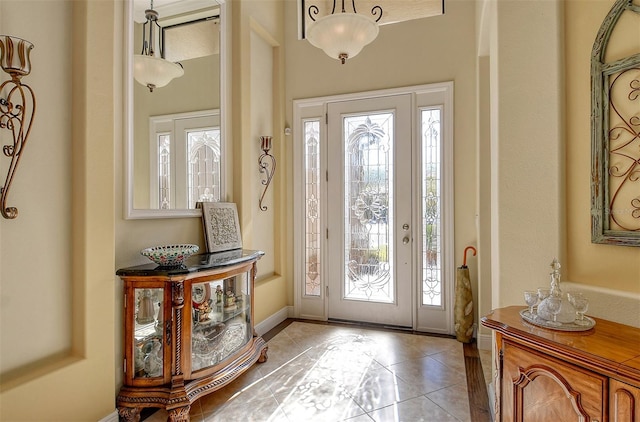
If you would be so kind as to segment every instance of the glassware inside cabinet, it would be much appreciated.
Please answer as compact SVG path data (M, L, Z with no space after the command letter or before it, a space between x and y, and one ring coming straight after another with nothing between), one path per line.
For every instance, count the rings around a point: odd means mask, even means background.
M133 290L135 295L134 338L134 363L135 367L134 378L138 378L159 377L163 376L163 308L162 304L164 292L162 288L137 288Z
M253 335L251 328L251 301L248 293L250 274L247 272L225 279L192 284L192 295L192 372L216 365L224 360L250 341Z

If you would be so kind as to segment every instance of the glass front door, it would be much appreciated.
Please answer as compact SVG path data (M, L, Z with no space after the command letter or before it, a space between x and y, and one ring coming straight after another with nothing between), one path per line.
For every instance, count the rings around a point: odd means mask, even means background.
M362 321L412 327L411 284L412 251L411 216L411 132L410 95L399 95L368 100L357 100L333 103L328 106L329 118L328 135L329 246L329 318Z

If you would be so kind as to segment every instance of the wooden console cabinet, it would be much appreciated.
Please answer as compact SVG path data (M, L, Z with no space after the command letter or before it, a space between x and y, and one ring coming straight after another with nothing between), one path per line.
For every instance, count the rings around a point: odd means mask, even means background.
M496 309L482 319L482 325L495 331L495 357L496 421L564 422L568 421L601 422L640 422L640 329L595 318L596 324L593 329L582 332L561 332L534 326L522 320L519 313L523 308L518 306Z
M255 334L253 316L253 292L257 261L264 253L259 251L234 250L226 252L196 255L189 258L181 268L162 268L152 264L120 269L116 272L124 282L124 383L117 397L117 408L122 421L140 421L140 411L145 407L164 408L168 411L170 421L189 421L190 405L200 397L219 389L235 379L257 361L264 362L267 358L267 347L263 339Z

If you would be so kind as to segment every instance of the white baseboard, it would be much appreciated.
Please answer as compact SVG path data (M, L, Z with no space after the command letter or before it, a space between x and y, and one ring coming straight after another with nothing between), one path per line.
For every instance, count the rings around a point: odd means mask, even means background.
M99 420L98 422L119 422L119 415L117 410L113 410L115 411Z
M293 306L287 306L268 317L264 320L255 326L255 330L260 337L291 316L293 313Z
M492 336L491 334L479 334L477 337L477 348L480 350L492 350L493 347Z

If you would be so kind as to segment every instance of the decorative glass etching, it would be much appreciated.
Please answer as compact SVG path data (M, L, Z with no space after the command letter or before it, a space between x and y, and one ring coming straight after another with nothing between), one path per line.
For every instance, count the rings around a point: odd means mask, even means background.
M441 231L441 191L442 187L441 180L441 132L440 117L441 111L437 109L421 110L422 160L422 190L421 194L422 210L422 226L423 230L422 243L422 305L442 306Z
M392 276L393 272L393 207L388 207L393 201L393 152L394 116L391 112L344 117L343 123L345 147L344 152L345 205L344 214L345 267L344 298L389 303L395 301L395 288Z
M197 202L211 202L220 200L220 164L221 160L220 153L220 128L213 128L204 130L190 131L187 134L187 151L189 163L188 172L188 176L189 208L195 208Z
M158 185L159 193L158 197L159 199L159 209L167 209L171 208L171 151L170 146L171 142L171 138L169 134L159 134L157 138L158 142L158 173L159 181Z
M640 246L640 38L629 36L610 37L619 30L624 33L636 31L640 17L640 3L636 0L617 0L603 21L594 42L591 55L592 133L591 214L592 242L628 246ZM616 40L611 53L607 51L611 40ZM625 57L615 56L616 52L624 52Z
M305 152L304 156L305 182L305 246L305 296L320 296L321 281L320 272L320 190L320 153L319 130L320 124L318 120L304 121L304 138Z

